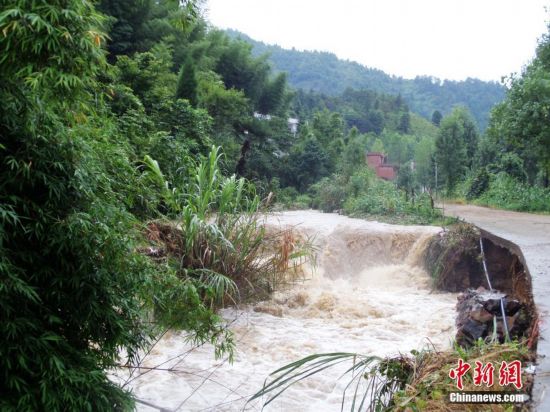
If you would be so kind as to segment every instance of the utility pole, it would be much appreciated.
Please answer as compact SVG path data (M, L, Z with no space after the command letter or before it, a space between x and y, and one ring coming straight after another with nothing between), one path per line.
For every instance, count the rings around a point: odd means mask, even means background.
M437 161L435 161L435 184L436 198L436 202L438 198L438 168ZM442 200L442 212L444 216L444 200Z
M437 161L435 161L435 196L437 202L438 188L438 172Z

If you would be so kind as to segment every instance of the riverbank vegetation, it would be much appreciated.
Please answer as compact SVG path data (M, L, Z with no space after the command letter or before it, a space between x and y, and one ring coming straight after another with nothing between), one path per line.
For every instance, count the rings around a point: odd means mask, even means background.
M266 234L259 214L276 202L414 223L436 223L442 216L433 206L434 193L444 188L450 193L471 175L473 198L509 204L510 200L489 195L502 184L491 175L504 172L530 188L548 185L548 143L543 119L546 69L547 39L542 40L538 58L522 76L512 80L508 99L496 110L486 138L480 139L467 112L462 108L428 120L412 112L403 96L350 88L337 97L290 89L286 74L273 72L266 56L253 56L250 45L211 26L201 15L201 1L74 0L41 2L18 0L0 9L0 100L0 314L1 410L115 410L132 408L132 396L107 379L107 371L121 364L120 352L129 366L161 328L181 328L190 332L197 343L213 342L218 355L233 353L231 334L215 309L242 299L263 298L282 282L295 259L304 258L308 250L287 233ZM383 151L400 170L396 183L380 181L365 165L365 151ZM537 190L533 189L531 208L539 210L545 202ZM534 102L528 111L517 111L527 102ZM289 119L298 119L298 129L289 127ZM450 155L457 148L462 164ZM435 178L436 162L441 174Z
M482 365L493 364L492 382L499 382L498 370L502 362L520 361L523 365L533 362L533 354L525 343L516 341L502 344L480 341L469 348L456 347L447 351L438 351L429 349L413 350L408 354L383 358L354 353L332 353L311 355L274 371L261 389L251 399L264 399L264 406L274 401L293 385L325 370L343 364L348 367L340 379L347 379L346 389L342 394L341 409L353 411L371 410L376 411L390 410L395 411L464 411L465 403L449 403L449 393L458 391L457 380L450 377L451 370L456 368L459 359L473 366L469 373L464 375L462 379L463 391L485 391L515 393L517 388L513 384L485 386L485 381L477 385L473 378L473 369L479 361ZM531 394L533 380L532 375L523 374L522 393ZM507 411L514 407L512 403L492 405L491 410L498 411ZM468 411L487 411L487 404L468 404ZM521 409L527 405L519 403Z
M237 302L242 291L259 290L265 296L275 284L273 278L286 273L300 247L285 243L286 234L266 236L259 217L264 205L251 182L233 175L233 158L226 161L212 145L227 141L227 153L241 145L234 137L245 123L254 126L253 106L275 111L284 105L284 77L271 76L267 64L250 56L245 45L230 41L215 30L208 33L195 2L186 2L183 8L176 2L100 2L101 15L90 1L39 2L21 0L0 11L0 61L2 110L0 114L0 237L1 387L0 407L3 411L34 410L130 410L134 404L131 394L108 379L108 371L122 364L130 368L149 344L165 327L189 330L194 343L212 342L218 356L232 354L234 343L223 319L215 311L220 305ZM171 250L159 250L157 243L168 224ZM200 63L203 71L193 74L191 51L206 57ZM248 83L237 85L246 70ZM270 241L278 246L265 250Z

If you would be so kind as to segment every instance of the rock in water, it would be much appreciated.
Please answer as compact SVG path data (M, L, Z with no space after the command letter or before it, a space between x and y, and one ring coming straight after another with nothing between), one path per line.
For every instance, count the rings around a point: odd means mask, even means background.
M504 309L506 317L506 321L511 339L525 336L530 323L524 321L525 317L529 317L528 311L524 304L515 299L507 299L505 294L497 291L488 291L481 287L476 290L470 289L458 296L457 310L458 314L456 321L457 331L456 340L459 345L466 347L470 346L479 339L484 339L490 337L495 333L500 342L505 341L505 331L501 306L501 299L504 299Z

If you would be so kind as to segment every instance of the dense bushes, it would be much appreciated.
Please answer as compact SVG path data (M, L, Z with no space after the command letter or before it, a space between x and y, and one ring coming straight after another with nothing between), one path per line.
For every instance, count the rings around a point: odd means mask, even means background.
M267 262L254 253L266 237L256 217L259 201L247 181L220 175L217 151L205 163L199 160L209 146L212 119L205 110L192 107L186 100L176 100L170 50L161 44L151 51L124 58L116 69L106 63L102 47L106 37L99 31L103 20L89 1L61 1L39 2L19 0L0 13L1 76L0 91L0 262L0 409L4 411L59 410L107 411L129 409L134 405L130 394L109 380L107 371L123 362L130 365L160 327L178 327L188 330L196 343L213 342L218 354L231 351L233 343L222 319L214 312L219 299L233 291L250 260L256 259L255 281L266 273L261 265ZM144 221L159 217L181 219L182 259L154 265L145 255ZM288 251L270 262L283 272L296 251ZM236 213L246 211L242 219Z
M503 172L490 176L489 188L478 197L474 202L479 204L506 209L522 211L539 211L550 212L550 189L533 186L519 181L513 177Z
M124 349L130 359L146 344L149 331L142 325L143 287L151 273L150 265L133 250L136 237L135 221L126 208L124 192L132 185L134 169L129 163L124 148L115 142L105 144L109 121L96 116L102 109L92 103L97 86L95 76L104 63L100 46L103 37L96 31L100 19L88 1L53 1L46 4L21 0L0 15L0 47L3 51L0 67L3 81L0 85L0 98L4 104L0 116L0 301L0 362L1 410L114 410L131 407L132 402L127 393L109 381L105 371L116 364L119 350Z
M341 175L333 175L329 178L325 178L311 187L312 199L312 206L326 212L341 211L348 215L373 218L384 221L414 224L426 224L436 222L442 218L441 210L433 208L431 197L426 193L410 196L403 190L397 188L394 183L377 178L372 170L365 166L357 171L347 179Z

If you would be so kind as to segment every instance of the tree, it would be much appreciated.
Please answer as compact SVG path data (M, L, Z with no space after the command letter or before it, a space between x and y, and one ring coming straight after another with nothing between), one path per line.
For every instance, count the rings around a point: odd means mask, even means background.
M434 171L432 165L432 159L434 152L434 140L423 136L414 148L414 159L417 177L419 184L425 187L433 187Z
M1 410L115 410L132 405L130 396L107 378L105 369L115 365L119 350L124 349L131 359L146 340L140 317L142 300L138 294L147 272L128 239L133 224L114 194L102 162L117 158L113 153L98 154L93 148L99 143L89 137L95 133L92 122L96 73L105 65L101 48L104 37L98 30L100 19L91 2L83 0L56 0L45 2L20 0L0 15L0 46L2 50L0 96L3 103L0 119L2 138L0 164L0 307L0 362Z
M479 134L477 130L477 127L467 108L459 106L460 107L455 108L452 115L460 122L463 132L463 138L466 148L466 165L470 170L473 166L479 144Z
M535 183L537 177L541 178L543 185L547 187L550 183L550 86L550 26L549 31L543 36L538 46L535 59L526 67L521 75L509 78L510 87L505 100L494 109L488 132L491 142L506 151L514 152L522 158L530 183Z
M3 104L0 114L0 263L0 325L0 411L120 410L133 408L131 395L108 378L107 370L119 365L120 357L133 364L140 349L144 349L153 333L150 325L152 320L193 331L197 342L216 341L225 334L219 318L201 299L201 284L177 277L175 271L165 266L153 266L136 251L138 242L144 241L137 230L141 226L132 214L158 191L152 184L143 190L144 174L138 173L136 154L155 146L167 133L157 131L134 92L142 85L148 86L142 98L150 103L149 110L164 100L174 105L174 110L166 115L184 128L186 121L197 129L210 120L204 111L197 111L181 100L173 102L175 78L163 70L155 80L148 79L164 61L170 66L170 53L161 45L133 59L124 56L121 71L134 90L122 85L115 91L97 79L108 82L111 68L106 64L102 47L106 38L99 30L103 18L95 12L92 2L84 0L54 0L47 2L19 0L0 14L0 47L3 51L0 60L0 98ZM117 93L123 94L115 116L103 102ZM185 132L174 128L174 141ZM205 131L196 130L198 141Z
M175 95L177 99L186 99L190 102L192 106L196 107L198 102L197 92L198 84L195 67L192 60L189 57L182 66L179 72L177 82Z
M413 165L410 161L401 166L398 172L397 181L397 187L403 190L405 193L406 200L408 200L410 195L412 197L414 194L415 178L414 174Z
M374 152L381 153L385 153L385 148L383 142L378 138L376 138L371 148L371 151Z
M367 148L366 140L363 135L359 135L356 129L352 129L349 134L350 135L350 139L343 151L341 157L340 169L344 177L349 177L365 164L366 146Z
M199 74L199 84L198 88L199 100L199 107L204 108L213 119L213 131L214 137L218 139L236 132L235 127L240 128L251 111L249 102L242 91L234 89L226 89L218 75L212 72L204 72ZM217 140L216 143L220 144L222 140Z
M405 134L409 133L410 129L410 116L409 112L406 112L401 115L397 129L400 132Z
M368 131L371 131L378 135L380 135L384 129L384 118L383 113L379 110L373 110L373 111L369 113L368 118L369 124L370 122L370 127Z
M304 190L310 185L314 183L323 177L328 175L330 171L330 162L331 160L323 148L315 138L311 136L305 143L303 149L298 149L291 154L288 159L289 165L286 171L288 175L287 179L294 186L300 190Z
M175 92L177 77L172 71L172 52L170 47L166 43L162 43L157 44L149 51L141 53L136 53L132 56L121 56L117 59L116 68L116 81L132 89L134 94L138 97L149 115L153 112L167 100L173 99Z
M111 62L114 62L117 55L128 55L140 50L143 34L144 24L148 19L152 4L151 0L136 1L128 0L101 0L98 5L98 10L111 17L109 21L110 31L110 39L108 43L108 49Z
M220 74L227 89L234 88L238 90L242 90L256 108L263 92L263 88L268 78L270 67L267 61L267 56L263 56L258 58L253 58L251 52L252 46L243 41L231 40L226 40L227 44L223 47L215 67L215 71Z
M285 102L287 82L286 77L286 73L280 73L272 80L267 82L264 87L264 91L259 100L258 107L259 112L265 114L277 114Z
M432 115L432 119L431 120L434 125L439 126L440 126L441 121L443 116L442 115L438 110L435 110Z
M457 183L463 176L467 166L466 144L464 140L464 132L463 125L458 116L452 115L443 119L440 126L440 130L435 143L435 155L439 173L445 183L446 188L448 192L452 193Z

